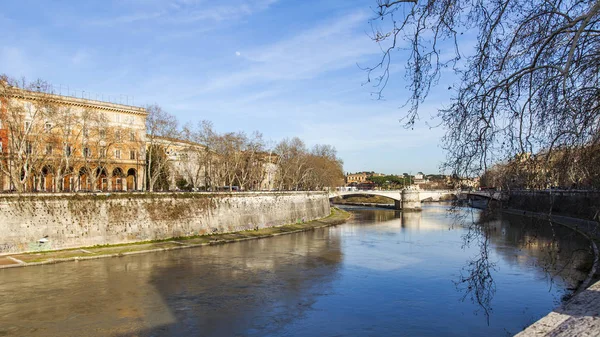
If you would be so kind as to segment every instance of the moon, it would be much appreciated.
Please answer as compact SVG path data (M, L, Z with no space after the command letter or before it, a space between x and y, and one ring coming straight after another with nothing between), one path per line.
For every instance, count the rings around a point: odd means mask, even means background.
M242 54L238 51L236 51L235 54L236 56L240 56Z

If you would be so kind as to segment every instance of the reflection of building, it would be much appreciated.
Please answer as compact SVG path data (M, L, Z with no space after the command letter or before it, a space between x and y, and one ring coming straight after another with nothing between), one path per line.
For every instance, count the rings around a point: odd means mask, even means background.
M0 190L39 191L67 191L90 190L117 191L142 189L144 166L145 128L146 111L144 108L24 90L6 85L6 81L0 83Z

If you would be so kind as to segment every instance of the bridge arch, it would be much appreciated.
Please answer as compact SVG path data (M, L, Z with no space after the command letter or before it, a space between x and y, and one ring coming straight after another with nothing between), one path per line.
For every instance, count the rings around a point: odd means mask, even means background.
M402 201L401 192L393 193L385 193L385 191L363 191L359 190L357 191L348 191L340 192L334 195L330 195L330 200L336 197L340 197L363 196L379 196L394 200L395 201Z
M407 189L405 190L396 190L392 191L388 190L360 190L348 191L344 190L330 191L330 198L357 195L373 195L385 197L394 200L396 205L396 209L411 209L418 210L421 208L420 203L425 200L430 200L435 201L444 200L447 196L452 195L454 199L464 195L468 196L470 195L488 198L495 200L504 200L507 196L499 191L472 191L450 190L427 190Z

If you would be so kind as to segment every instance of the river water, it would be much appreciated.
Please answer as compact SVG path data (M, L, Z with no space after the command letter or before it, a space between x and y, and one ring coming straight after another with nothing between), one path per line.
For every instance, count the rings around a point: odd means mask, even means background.
M346 224L307 232L230 244L114 258L0 270L0 336L468 336L505 336L514 334L548 313L585 278L590 259L588 241L561 226L515 217L497 219L484 217L478 211L465 209L448 213L448 205L432 204L417 213L347 207L355 216ZM483 232L468 225L474 222L487 223Z

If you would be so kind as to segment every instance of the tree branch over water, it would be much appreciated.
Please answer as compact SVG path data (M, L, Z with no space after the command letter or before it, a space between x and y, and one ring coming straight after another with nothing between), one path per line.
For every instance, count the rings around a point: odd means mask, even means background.
M448 154L445 167L461 176L480 175L491 163L525 153L534 153L544 150L547 154L559 148L588 146L599 142L600 136L600 1L570 0L560 2L539 0L532 1L520 0L493 1L489 0L425 0L416 2L384 0L377 0L372 21L372 39L381 46L382 57L375 65L364 68L367 72L367 82L374 85L376 97L381 98L390 78L390 69L396 57L405 58L406 74L410 96L407 102L408 110L402 120L409 128L419 120L419 105L424 102L432 87L438 83L445 69L452 69L460 81L449 88L453 93L452 105L437 112L446 132L442 143ZM473 44L473 49L465 47Z

